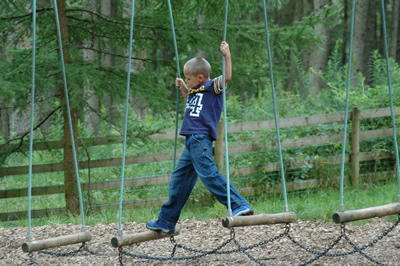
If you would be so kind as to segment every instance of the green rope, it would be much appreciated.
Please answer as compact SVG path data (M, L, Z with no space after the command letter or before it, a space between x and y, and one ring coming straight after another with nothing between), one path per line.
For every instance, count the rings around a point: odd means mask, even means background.
M352 3L351 27L350 34L349 60L348 67L347 75L346 96L344 124L343 142L342 147L341 169L340 180L340 204L339 209L340 211L344 211L343 193L344 189L344 172L345 160L346 142L347 128L348 112L349 98L349 94L351 75L352 57L353 35L354 29L355 7L355 0L353 0Z
M225 73L225 57L223 54L222 63L222 71L223 93L223 106L224 128L224 132L225 154L226 175L227 185L227 200L228 216L231 217L232 215L231 203L230 188L229 162L228 147L228 140L227 123L226 98L226 94ZM227 26L228 8L229 0L226 0L225 5L224 27L223 36L223 41L226 41L227 30Z
M31 92L31 106L30 127L30 131L29 154L29 177L28 200L28 241L30 242L32 241L31 226L31 210L32 188L32 166L33 142L34 134L33 130L34 122L34 118L35 96L35 70L36 62L35 64L36 48L36 0L33 0L32 9L32 69Z
M83 205L81 188L77 157L77 154L75 146L74 134L72 124L71 111L70 109L69 98L67 82L65 66L63 52L63 46L61 36L60 23L58 15L58 9L56 0L54 0L54 9L56 21L57 30L58 34L58 41L59 45L60 57L62 69L64 89L67 111L68 115L69 129L71 137L71 141L73 153L74 165L77 182L78 186L77 185L79 195L80 209L82 224L81 223L83 233L85 230L85 225L84 210Z
M388 47L387 42L386 24L385 11L384 4L384 0L381 0L382 17L384 38L385 51L386 63L387 76L389 93L390 99L390 106L392 123L393 131L393 139L395 151L396 159L396 164L398 183L398 200L400 203L400 167L398 145L397 141L396 124L394 111L393 107L392 88L391 83L391 79L389 63Z
M127 75L126 95L125 112L125 125L124 130L123 147L122 166L120 194L119 213L119 235L122 236L122 208L123 203L124 181L125 167L126 147L127 131L128 125L128 121L129 99L130 83L131 69L132 47L133 38L134 16L134 7L136 1L132 0L131 9L130 31L129 44L129 55Z
M272 57L269 38L268 24L265 0L263 0L264 21L265 23L266 40L268 53L269 66L271 82L272 95L274 112L275 122L276 131L278 147L280 160L280 164L282 183L283 187L284 201L285 206L284 207L285 211L288 212L288 205L286 187L285 173L284 171L283 160L281 144L280 137L278 119L276 100L275 92L274 81L272 66Z
M170 17L172 34L173 36L173 40L175 53L176 63L177 73L177 77L180 78L180 70L178 52L176 38L174 25L174 21L172 11L170 0L168 0L168 5ZM180 94L180 90L178 86L177 88L177 100L176 109L175 138L174 153L173 168L175 168L176 164L177 143L178 133L179 116Z

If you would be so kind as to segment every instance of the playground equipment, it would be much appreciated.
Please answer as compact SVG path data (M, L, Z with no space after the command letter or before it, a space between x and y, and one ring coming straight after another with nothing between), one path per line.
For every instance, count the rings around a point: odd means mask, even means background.
M379 262L365 254L364 251L370 244L359 247L352 242L345 233L345 223L376 217L381 217L389 215L400 214L400 175L399 158L396 135L396 128L394 116L386 37L384 1L381 0L384 30L385 45L390 103L392 114L393 133L396 156L397 174L399 181L399 202L381 206L377 206L359 210L353 210L345 211L343 200L344 159L342 160L340 192L340 211L333 215L334 222L340 224L341 235L322 252L311 249L302 244L289 234L290 224L296 221L296 214L289 211L287 199L285 175L283 165L282 149L280 145L279 128L274 83L265 0L263 0L266 40L268 52L270 75L272 90L272 98L274 107L277 139L280 161L284 200L284 212L275 214L262 214L251 216L233 217L229 199L228 203L228 216L222 220L222 225L230 230L231 238L214 249L206 251L187 247L176 243L174 237L180 233L179 227L173 235L166 235L159 232L147 231L131 234L124 234L122 228L122 204L124 181L128 108L129 102L130 80L132 49L134 17L134 0L132 0L130 28L129 59L127 77L125 118L125 125L123 145L123 154L120 197L119 222L118 235L111 239L112 246L118 248L119 252L118 256L121 264L123 255L139 258L158 260L182 260L198 258L213 254L223 254L237 252L242 252L257 264L264 264L246 251L258 246L266 244L284 237L288 237L295 244L316 256L303 264L309 264L324 256L344 256L358 252L372 262L379 264ZM31 228L31 191L33 131L33 124L35 81L35 42L36 12L33 12L33 23L32 92L31 115L29 182L28 241L22 245L23 252L30 252L79 243L83 244L79 250L85 250L91 254L98 255L84 246L86 242L91 240L91 234L85 230L85 224L82 199L82 194L78 185L79 192L82 226L82 231L76 234L41 240L32 241ZM235 238L234 227L284 223L285 224L284 232L264 241L244 248ZM123 251L122 247L145 241L160 239L169 236L174 247L170 258L164 258L133 254ZM56 19L65 95L69 121L77 182L80 184L79 177L79 172L75 149L69 104L66 74L62 49L62 44L59 21L57 14ZM355 0L353 0L348 76L346 99L346 105L343 146L342 152L344 157L346 139L348 106L352 49L351 51L354 19ZM352 246L352 251L341 253L328 253L343 238ZM180 73L173 17L170 1L168 0L177 66L178 78ZM226 124L226 107L224 103L224 119L227 175L228 187L229 181L228 142ZM174 257L176 248L181 248L199 253L193 256L181 257ZM226 34L228 10L228 0L226 0L225 7L224 34L223 40L227 39ZM398 220L393 226L372 242L375 243L394 229L399 224ZM238 248L233 250L221 251L230 242L235 243ZM54 0L54 11L58 13L56 0ZM175 146L174 167L176 158L176 136L175 139ZM36 0L33 0L33 10L36 10ZM179 97L177 103L177 111L179 108ZM49 251L42 253L54 254ZM224 102L227 100L224 93ZM100 254L104 255L116 255L114 254Z
M22 246L22 250L25 252L31 252L44 249L79 243L84 243L91 240L91 234L85 230L85 219L83 205L82 195L80 186L78 186L81 220L81 224L82 232L71 235L61 236L55 238L33 241L31 231L31 216L32 184L32 162L33 140L33 128L35 100L34 96L35 94L35 54L36 46L35 48L36 38L36 0L33 0L33 10L32 14L33 19L32 53L32 71L31 106L30 129L30 135L29 168L29 178L28 201L28 242L25 242ZM66 104L68 115L69 127L71 138L73 153L75 172L78 184L80 184L79 172L73 132L71 115L66 74L64 62L63 50L59 19L58 14L57 2L54 0L54 9L56 21L61 64L62 68L63 80Z

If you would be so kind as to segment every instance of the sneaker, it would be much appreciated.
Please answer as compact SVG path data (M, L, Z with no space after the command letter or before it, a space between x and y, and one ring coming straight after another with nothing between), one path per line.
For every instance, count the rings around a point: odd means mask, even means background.
M244 216L253 215L254 213L254 212L251 207L247 204L244 205L239 207L234 210L233 209L232 216Z
M158 220L156 221L150 221L146 223L146 228L155 231L161 231L166 234L174 234L175 230L175 227L169 227L160 221Z

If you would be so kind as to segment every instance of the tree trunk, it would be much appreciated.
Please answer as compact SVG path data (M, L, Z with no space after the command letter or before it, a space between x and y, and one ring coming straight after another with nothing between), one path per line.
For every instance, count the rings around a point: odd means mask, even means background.
M64 180L65 190L66 210L74 214L79 214L80 209L79 202L79 197L76 177L75 170L71 137L69 127L68 115L68 111L65 104L63 112L64 120ZM58 14L60 25L61 34L61 38L63 43L63 50L64 62L66 65L71 62L71 58L69 48L66 44L70 42L69 40L67 24L66 13L65 0L57 0L58 10ZM71 108L71 112L72 126L74 133L74 141L77 145L77 112L76 108ZM62 101L65 102L64 86L62 86L61 93ZM68 88L70 93L72 90L72 88Z
M301 60L303 68L305 73L307 73L309 68L310 68L310 59L311 57L312 49L307 47L301 56ZM303 0L302 3L302 16L308 16L312 13L313 9L313 2L308 0ZM306 94L302 96L306 97L309 93L309 89L307 88L309 85L310 84L306 84L307 86L305 89L304 94Z
M113 122L117 121L118 115L118 109L116 108L117 104L115 103L116 99L113 100L109 95L105 93L103 99L101 100L106 108L107 115ZM112 17L118 17L118 7L117 3L116 3L111 0L101 0L100 6L101 14L103 14ZM107 54L103 54L101 60L101 65L104 67L113 67L120 63L115 56ZM108 47L101 47L102 50L108 50L112 53L115 54L119 53L116 47L111 45L106 46Z
M88 80L87 85L84 89L86 95L90 94L92 97L88 99L87 106L85 106L84 110L84 122L85 126L89 131L95 135L98 135L100 126L100 117L95 113L100 111L100 102L98 98L94 93L94 91L91 85L90 80ZM96 52L89 50L83 50L83 56L86 61L94 61L99 56ZM84 7L89 10L97 12L97 0L88 0L84 2ZM90 40L89 42L85 43L84 47L85 46L98 48L98 43L94 40ZM83 16L85 18L92 15L84 13Z
M378 38L377 33L377 2L373 0L374 1L369 1L368 6L367 23L367 27L366 32L369 34L366 34L366 40L364 48L364 53L366 57L364 74L366 78L366 83L369 84L370 82L369 60L371 55L373 51L377 49L378 46L377 43Z
M3 104L3 98L4 97L0 96L0 136L7 140L9 138L10 134L10 127L9 123L10 109L4 102ZM1 46L0 47L0 59L6 61L6 58L5 47Z
M353 48L354 61L352 72L352 85L357 87L358 83L358 73L361 72L365 77L367 70L366 65L368 61L368 55L366 52L365 46L367 39L367 21L368 7L369 1L357 1L355 9L354 28L354 32L353 39L354 37Z
M398 42L399 42L398 38L399 30L398 31L399 23L400 2L399 0L395 0L394 2L393 0L392 17L391 24L390 41L390 45L389 56L393 58L394 59L396 59L397 54Z
M304 77L299 70L298 58L299 54L295 54L295 52L293 48L290 52L290 75L289 79L287 79L285 87L290 91L294 91L296 82L298 82L299 91L302 96L306 96L305 93L304 89L306 88L306 84L304 82ZM294 7L291 12L286 15L289 18L291 18L289 25L296 21L300 20L302 15L302 2L297 0L291 0L288 5Z
M319 46L311 55L310 64L314 71L309 70L310 84L311 94L316 95L320 93L324 83L320 76L314 72L325 71L327 65L329 53L329 48L331 37L331 30L327 27L322 24L323 23L318 23L315 27L315 34L322 40L319 45ZM314 11L316 14L324 12L325 6L331 5L331 0L314 0Z
M348 0L343 0L344 11L343 20L343 36L342 57L342 63L344 66L347 62L347 49L349 30L348 24L349 20L348 18L349 16L349 8Z
M3 105L3 100L1 96L0 99L0 136L7 140L10 136L10 126L9 122L10 118L9 111L10 113L9 107L8 109L4 103Z
M397 33L397 38L396 53L396 62L400 64L400 30L398 30ZM398 19L398 28L400 28L400 19ZM399 9L400 9L400 7L398 8ZM397 11L399 12L400 12L400 11Z

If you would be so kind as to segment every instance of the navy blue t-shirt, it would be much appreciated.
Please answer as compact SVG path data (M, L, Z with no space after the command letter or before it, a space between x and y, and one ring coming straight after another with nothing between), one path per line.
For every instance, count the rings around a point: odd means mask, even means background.
M217 138L217 126L220 120L223 102L222 88L218 85L220 77L211 80L197 87L190 89L187 98L184 117L180 133L180 135L199 134L209 134L215 141Z

